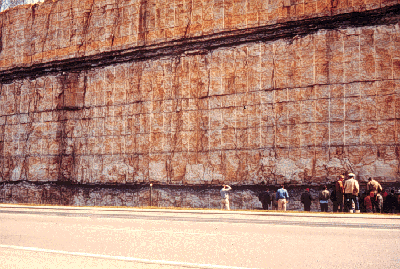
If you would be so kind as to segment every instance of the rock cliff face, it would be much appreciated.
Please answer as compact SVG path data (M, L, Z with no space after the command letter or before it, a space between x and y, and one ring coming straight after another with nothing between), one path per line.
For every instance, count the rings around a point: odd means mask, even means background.
M215 186L226 183L238 186L251 186L263 183L274 185L285 182L293 186L326 184L342 173L352 171L362 180L373 176L386 185L400 181L400 6L398 1L261 1L256 0L238 1L201 0L169 1L142 0L120 1L84 1L60 0L13 8L0 13L0 178L4 186L12 184L31 184L44 191L41 184L75 185L84 187L97 186L134 186L151 182L159 185L190 186Z
M45 1L43 0L0 0L0 11L4 11L10 8L12 8L20 5L29 4L33 4Z

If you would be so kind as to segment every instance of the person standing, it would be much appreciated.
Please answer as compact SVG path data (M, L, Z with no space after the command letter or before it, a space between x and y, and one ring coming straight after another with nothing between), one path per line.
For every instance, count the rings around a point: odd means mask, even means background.
M268 208L271 202L271 196L268 189L266 189L266 190L260 193L259 195L259 199L262 204L262 206L264 210L268 210Z
M387 191L385 189L382 194L384 201L385 201L388 195Z
M365 199L367 195L366 191L363 192L363 193L359 195L359 208L361 213L363 213L367 212L364 201L365 201Z
M328 212L328 204L329 196L329 191L327 190L327 186L324 186L324 189L320 192L319 197L320 202L321 212Z
M289 196L287 191L284 187L284 185L281 185L281 188L277 190L276 197L277 202L278 200L278 210L286 211L286 205L288 202L288 200Z
M349 173L348 175L349 179L345 181L344 188L344 193L346 201L346 206L349 210L349 212L353 213L352 208L352 204L354 201L355 207L355 212L360 214L359 205L358 195L359 191L359 184L357 180L356 181L355 176L353 173Z
M272 198L272 210L278 210L278 201L275 199L276 195L276 190L274 190L272 196L273 200Z
M336 203L336 205L333 211L336 212L343 212L344 210L344 186L343 182L344 180L344 176L340 174L339 179L335 184Z
M311 204L312 200L313 200L311 195L309 191L309 188L306 188L305 192L301 195L301 203L305 204L304 205L304 211L310 211Z
M393 188L390 192L390 193L386 198L384 204L385 202L385 210L387 213L391 213L393 214L395 213L398 206L398 201L396 196L395 195L395 191Z
M378 213L382 213L383 205L383 199L382 195L378 192L376 195L376 201L375 199L376 208L375 212Z
M336 189L334 186L333 189L330 195L330 198L332 202L333 206L333 212L337 212L338 210L338 204L336 194Z
M368 180L367 187L367 193L371 193L369 192L373 191L375 195L376 196L378 192L382 192L382 190L383 190L381 185L375 180L370 177Z
M221 210L225 208L226 210L230 210L229 203L229 193L228 193L232 188L228 185L222 185L223 187L220 191L221 196L222 200L221 201Z

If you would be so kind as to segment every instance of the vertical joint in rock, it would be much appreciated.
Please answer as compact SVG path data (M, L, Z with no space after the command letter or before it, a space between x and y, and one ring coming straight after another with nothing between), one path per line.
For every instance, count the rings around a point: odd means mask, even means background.
M141 42L140 45L145 45L146 43L146 35L147 27L146 23L147 9L147 0L142 0L140 1L139 20L138 39L139 42Z
M193 9L192 11L193 7L193 0L190 0L189 12L188 17L188 21L185 31L183 38L186 38L189 31L191 25L192 15Z
M3 31L3 21L1 18L0 25L0 55L3 49L3 33L2 35Z

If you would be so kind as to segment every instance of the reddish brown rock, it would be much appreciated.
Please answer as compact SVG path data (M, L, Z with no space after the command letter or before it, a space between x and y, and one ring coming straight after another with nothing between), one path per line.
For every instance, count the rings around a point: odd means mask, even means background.
M352 170L361 181L373 176L383 182L397 182L399 178L400 157L400 70L398 4L394 1L382 3L393 11L390 16L378 15L385 10L377 1L332 2L323 0L300 3L289 1L199 1L184 1L175 4L171 1L60 1L16 7L0 13L0 70L1 74L0 103L0 181L57 182L61 184L104 185L132 185L152 182L164 185L219 185L225 182L236 185L277 184L285 182L293 185L324 184L341 174ZM350 12L362 12L353 15L361 18L363 14L373 14L374 20L366 25L359 22L342 26L331 15L346 16ZM84 195L76 194L75 203L79 204ZM314 22L320 29L306 28ZM332 27L323 28L322 19Z

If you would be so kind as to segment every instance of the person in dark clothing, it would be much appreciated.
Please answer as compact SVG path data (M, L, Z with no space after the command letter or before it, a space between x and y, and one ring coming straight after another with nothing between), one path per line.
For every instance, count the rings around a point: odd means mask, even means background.
M398 193L395 193L395 198L396 196L398 202L397 205L398 203L397 210L399 213L400 211L400 192L396 192Z
M266 190L260 193L258 197L259 199L262 204L262 206L264 210L268 210L268 208L271 203L271 196L268 189L266 189Z
M338 209L333 211L335 212L343 212L344 210L344 176L340 174L339 179L335 184L335 190L337 203L338 207L335 209Z
M398 200L396 196L395 195L395 191L392 189L390 194L388 195L387 196L384 202L384 211L387 213L395 213L398 206Z
M359 206L360 210L360 212L364 212L363 213L367 212L366 206L364 202L364 200L367 196L367 194L365 190L360 196L359 201L361 201Z
M336 193L336 189L334 188L331 193L330 196L330 200L332 201L333 207L333 212L337 212L339 207L339 204Z
M305 192L301 195L301 203L305 204L304 205L304 211L310 211L311 203L313 199L309 191L309 188L307 188Z
M272 194L272 210L278 210L278 201L275 199L274 199L276 196L276 190L274 190Z

